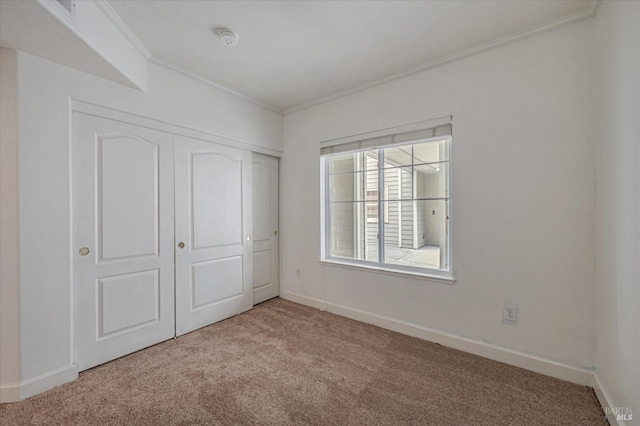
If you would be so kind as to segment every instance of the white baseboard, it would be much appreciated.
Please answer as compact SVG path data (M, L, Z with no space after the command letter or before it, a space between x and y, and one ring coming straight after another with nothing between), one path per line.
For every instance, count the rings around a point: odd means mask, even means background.
M593 380L593 370L574 366L492 344L403 321L322 300L292 292L282 291L280 296L284 299L319 309L328 311L335 314L418 338L433 342L469 353L542 374L585 386L592 386Z
M284 291L281 290L279 296L283 299L287 300L307 306L315 308L323 311L327 310L328 306L324 300L302 295L297 293Z
M592 386L598 400L603 408L614 408L618 406L614 404L610 395L604 387L599 379L599 378L596 372L593 377ZM616 416L612 413L607 412L606 415L607 419L612 426L616 425L623 426L627 423L625 421L616 419Z
M74 380L78 378L78 370L76 365L70 365L21 382L0 386L0 403L11 402L16 402L30 397L51 389L55 387Z
M38 394L55 387L74 380L78 378L78 367L73 363L72 365L55 370L25 381L21 382L21 400Z
M20 383L11 383L0 386L0 403L16 402L20 400Z

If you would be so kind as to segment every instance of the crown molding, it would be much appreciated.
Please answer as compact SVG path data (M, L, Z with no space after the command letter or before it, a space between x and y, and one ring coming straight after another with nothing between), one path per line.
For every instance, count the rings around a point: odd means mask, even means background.
M149 60L150 62L178 73L203 83L241 98L255 105L275 113L282 116L284 111L272 105L264 103L255 99L214 82L206 78L201 75L187 70L169 61L152 54Z
M147 60L151 58L151 53L141 40L137 36L128 26L106 0L94 0L94 4L103 14L139 52Z
M475 46L434 60L416 67L376 80L347 89L294 107L282 109L255 99L217 83L197 73L187 70L176 64L152 54L144 44L126 24L106 0L93 0L97 7L149 62L159 65L218 89L237 96L263 108L280 115L286 115L377 86L415 74L460 59L512 43L567 25L596 16L603 0L591 0L589 7L579 12L555 19L544 24L532 27L522 31L502 37L490 42L480 44Z
M539 25L502 37L492 41L480 44L434 60L413 68L367 83L306 103L283 110L283 114L286 115L296 112L333 100L356 93L387 83L413 75L426 70L432 68L477 54L489 50L516 42L546 32L596 16L601 0L592 0L591 5L584 10L562 17L552 20L544 24Z

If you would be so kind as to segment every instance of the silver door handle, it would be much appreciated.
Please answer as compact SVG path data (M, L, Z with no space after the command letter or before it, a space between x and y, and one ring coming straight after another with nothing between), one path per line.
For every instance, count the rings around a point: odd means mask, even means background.
M274 236L277 236L278 235L278 231L276 230L274 230L273 233Z
M90 249L87 247L83 247L79 250L79 254L82 256L85 256L89 254L90 253Z
M248 241L251 241L252 237L250 235L246 237L247 242Z

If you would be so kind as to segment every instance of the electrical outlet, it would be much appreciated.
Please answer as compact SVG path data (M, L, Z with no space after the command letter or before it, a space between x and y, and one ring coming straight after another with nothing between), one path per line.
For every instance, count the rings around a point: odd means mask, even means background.
M508 303L504 303L503 306L503 320L506 321L513 322L517 322L517 306L514 304Z

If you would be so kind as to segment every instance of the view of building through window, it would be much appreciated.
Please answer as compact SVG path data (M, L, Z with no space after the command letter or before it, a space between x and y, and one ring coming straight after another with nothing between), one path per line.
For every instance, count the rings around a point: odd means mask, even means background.
M325 198L328 203L324 225L328 228L325 257L346 261L353 260L434 270L449 271L449 137L354 152L325 155L325 187L328 191ZM381 211L385 220L379 222Z

